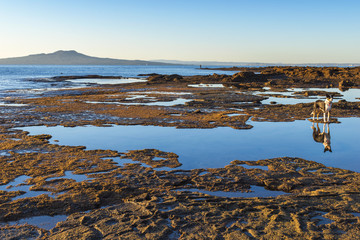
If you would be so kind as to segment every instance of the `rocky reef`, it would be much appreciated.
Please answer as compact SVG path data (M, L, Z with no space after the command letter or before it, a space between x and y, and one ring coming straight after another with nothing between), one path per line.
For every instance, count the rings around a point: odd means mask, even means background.
M340 92L332 93L340 101L334 102L331 114L331 123L338 123L338 118L360 117L360 102L340 99L347 89L357 89L360 85L360 68L267 67L263 68L248 68L232 75L218 74L203 76L189 76L150 74L145 82L111 85L95 85L78 89L62 90L29 98L7 98L2 100L8 105L0 106L0 188L0 239L357 239L360 233L360 174L352 171L330 167L320 163L296 157L282 157L252 161L233 160L231 164L218 168L200 168L181 170L180 153L151 148L147 149L132 149L122 152L104 149L88 150L83 146L63 146L51 141L52 135L31 135L20 128L28 126L61 126L72 127L90 125L108 127L115 125L145 125L184 128L205 128L228 127L240 130L253 128L249 120L283 122L309 119L313 103L300 101L321 99L332 90L327 88L340 88ZM28 224L13 225L13 221L40 216L65 216L67 220L62 220L50 229ZM264 103L269 97L300 99L298 104ZM251 192L262 191L271 195L250 197ZM64 81L75 76L54 77L52 81ZM20 184L12 185L18 178L24 178ZM104 78L95 75L82 78ZM303 88L294 90L288 88Z

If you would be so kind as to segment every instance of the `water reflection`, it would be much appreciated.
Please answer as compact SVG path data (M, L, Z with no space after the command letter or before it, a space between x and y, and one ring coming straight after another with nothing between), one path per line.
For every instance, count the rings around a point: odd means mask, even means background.
M332 152L331 146L330 135L330 130L329 123L324 123L323 126L322 131L320 130L319 123L316 124L316 128L314 125L314 123L313 123L311 128L313 129L313 138L315 142L318 142L323 144L324 146L324 153L327 151Z
M201 168L219 168L227 165L234 160L256 160L286 156L291 157L298 157L325 164L326 166L342 168L360 172L360 161L355 161L360 154L357 140L360 133L360 118L338 118L339 124L331 124L331 134L337 137L331 139L332 148L336 145L336 150L329 154L325 154L319 150L319 144L311 139L312 135L311 126L308 121L299 120L292 122L253 122L249 120L248 124L255 126L250 130L240 130L224 127L209 129L177 129L173 127L145 126L126 126L116 125L112 127L104 127L88 126L69 128L60 126L55 127L38 126L21 128L26 131L33 135L42 134L49 134L53 136L49 143L74 146L86 146L87 150L98 149L109 149L124 152L129 150L150 149L157 149L162 151L176 153L179 157L179 162L183 164L179 169L186 170ZM320 134L323 126L319 122Z

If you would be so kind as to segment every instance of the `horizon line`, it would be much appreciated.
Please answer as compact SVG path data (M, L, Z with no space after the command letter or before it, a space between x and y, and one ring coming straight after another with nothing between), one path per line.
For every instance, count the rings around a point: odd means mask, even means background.
M149 61L163 63L170 63L175 64L177 62L185 64L190 65L198 65L202 63L208 63L206 64L216 63L220 64L225 65L225 64L230 65L236 64L241 65L241 64L248 65L287 65L291 66L296 65L341 65L356 66L360 66L360 62L300 62L296 63L292 62L273 62L251 61L232 61L210 60L187 60L165 59L127 59L121 58L101 57L93 56L85 54L75 50L71 49L72 50L57 50L53 52L45 53L44 52L31 54L20 56L0 58L0 60L12 58L18 58L44 54L51 54L59 52L74 52L85 55L90 57L103 58L118 60L142 61ZM10 65L33 65L31 64L7 64ZM1 65L7 65L6 63ZM53 64L48 64L51 65Z

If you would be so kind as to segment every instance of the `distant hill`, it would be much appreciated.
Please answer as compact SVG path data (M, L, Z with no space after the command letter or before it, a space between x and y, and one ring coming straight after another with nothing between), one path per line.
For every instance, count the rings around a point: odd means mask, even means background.
M106 58L101 58L88 56L77 52L73 50L67 51L61 51L63 50L52 53L46 54L37 54L21 57L8 58L0 59L0 65L173 65L170 63L166 63L150 61L136 60L129 60Z

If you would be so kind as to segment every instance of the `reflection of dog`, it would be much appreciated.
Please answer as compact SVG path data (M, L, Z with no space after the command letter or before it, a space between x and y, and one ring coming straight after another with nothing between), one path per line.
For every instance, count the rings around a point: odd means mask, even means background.
M330 139L330 133L329 124L325 124L324 123L322 132L320 132L320 129L318 123L317 124L317 128L314 127L314 122L312 126L313 132L313 137L314 141L318 142L323 143L324 147L324 152L328 151L331 152L332 152L330 144L331 144ZM325 133L325 125L327 125L327 130Z
M324 120L324 122L329 122L330 120L330 111L332 107L333 96L331 95L326 94L326 100L324 101L319 100L314 103L313 112L311 113L313 116L313 120L315 120L315 115L317 115L317 120L319 119L319 115L322 111L323 112ZM327 120L326 117L326 113L327 115Z

